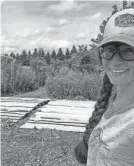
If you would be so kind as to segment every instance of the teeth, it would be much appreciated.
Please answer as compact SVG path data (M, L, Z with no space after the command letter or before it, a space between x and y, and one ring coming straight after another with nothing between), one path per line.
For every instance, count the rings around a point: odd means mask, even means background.
M121 73L127 71L125 70L118 70L120 71L111 70L112 72L117 73Z

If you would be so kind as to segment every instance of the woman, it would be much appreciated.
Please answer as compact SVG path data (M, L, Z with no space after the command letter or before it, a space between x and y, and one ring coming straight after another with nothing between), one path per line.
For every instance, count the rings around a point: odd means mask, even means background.
M103 83L101 87L99 96L92 115L86 127L86 130L83 137L83 141L75 147L75 155L78 161L84 164L87 163L87 166L134 166L134 9L125 9L113 15L109 20L105 28L104 37L102 41L98 47L99 49L99 58L105 72ZM116 86L116 93L113 93L115 88Z

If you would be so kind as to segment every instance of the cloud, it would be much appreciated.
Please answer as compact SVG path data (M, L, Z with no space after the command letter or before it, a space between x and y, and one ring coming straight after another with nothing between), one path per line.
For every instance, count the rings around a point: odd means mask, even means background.
M58 47L64 48L70 46L72 43L70 41L64 40L56 40L51 42L51 47L60 48Z
M89 5L89 2L88 2L81 4L80 4L74 0L69 1L71 0L64 0L66 1L62 1L56 4L51 5L49 8L50 10L58 12L66 12L72 10L79 11L83 9L87 4L88 3Z
M87 4L89 7L89 2L85 2L85 3L78 5L77 6L76 11L79 11L85 8L86 6L87 8Z
M98 12L100 13L93 14L95 15L86 16L84 19L87 20L95 20L101 17L102 13Z
M33 32L37 33L40 33L40 29L37 29Z
M35 46L38 47L45 47L49 49L56 49L62 47L60 48L64 48L70 46L72 43L70 41L66 40L54 40L51 38L46 37L46 38L41 36L41 37L38 38L34 40L29 41L27 44L27 46L31 48Z
M14 52L16 51L16 48L10 47L1 47L1 48L0 50L1 54Z
M51 27L47 27L46 30L47 33L54 32L56 32L56 28Z
M16 42L16 40L14 39L4 39L4 37L2 37L1 41L1 45L4 46L10 46L15 44Z
M21 36L26 37L32 34L33 33L30 28L24 28L23 33L22 32Z
M97 37L100 32L100 28L99 25L95 25L94 31L95 35L93 35Z
M32 40L28 42L28 46L35 46L40 44L38 43L41 43L42 38L38 37L40 38L38 38L34 40Z
M70 22L66 19L64 18L59 20L59 25L65 25L69 23Z
M85 36L86 38L85 33L79 33L77 36L77 38L85 38Z
M18 31L15 32L12 37L17 38L15 39L20 39L27 38L28 37L37 35L43 32L45 30L42 30L38 28L38 29L37 29L26 28L22 29Z
M24 49L31 49L35 47L42 47L50 50L53 49L64 48L68 47L73 44L72 43L72 42L68 40L61 39L61 40L54 39L50 37L46 37L42 35L41 36L35 37L37 38L32 37L32 38L27 37L21 38L14 38L6 39L2 38L2 52L20 51L21 48L21 50Z
M1 44L1 53L7 53L12 52L16 52L16 49L17 51L20 47L20 44L18 40L15 39L17 38L10 38L6 39L3 35L1 38L1 42L0 40Z

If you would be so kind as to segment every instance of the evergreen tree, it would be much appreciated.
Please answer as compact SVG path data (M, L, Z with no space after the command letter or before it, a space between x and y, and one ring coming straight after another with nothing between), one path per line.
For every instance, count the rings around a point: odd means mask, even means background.
M38 53L37 48L35 48L33 53L33 57L38 57Z
M47 64L50 65L51 61L50 53L48 51L46 55L45 54L45 59Z
M20 56L18 52L16 55L16 63L22 63L22 61L21 54Z
M118 6L115 4L116 5L112 6L114 10L113 9L112 15L118 12Z
M123 9L127 9L128 8L127 4L128 6L128 2L125 0L123 0Z
M29 56L27 54L26 50L23 50L21 54L22 65L30 66L28 65L30 65Z
M78 45L78 50L79 52L83 52L83 49L84 45Z
M30 50L28 52L28 57L27 55L29 62L29 66L32 58L32 54Z
M134 10L134 1L132 2L131 3L131 8L133 8Z
M11 51L10 57L15 58L15 54L12 52Z
M71 56L70 57L70 52L68 48L67 47L65 54L65 59L69 59Z
M108 20L103 20L102 24L99 26L101 34L105 33L104 32L105 27Z
M77 53L77 50L74 44L71 50L71 54Z
M20 56L19 53L16 53L16 57L19 57Z
M30 50L29 49L28 56L32 57L30 56L32 55Z
M7 52L6 54L5 52L4 56L8 56Z
M57 55L57 59L61 60L62 62L64 60L64 56L63 52L61 48L59 48Z
M87 49L87 45L81 44L83 45L78 45L78 51L81 52L87 52L88 50Z
M43 48L39 48L39 57L44 57L45 55Z
M51 58L52 57L55 61L56 59L56 53L54 49L52 52Z
M22 52L20 56L20 58L22 65L25 65L26 61L26 59L27 55L26 50L22 50Z

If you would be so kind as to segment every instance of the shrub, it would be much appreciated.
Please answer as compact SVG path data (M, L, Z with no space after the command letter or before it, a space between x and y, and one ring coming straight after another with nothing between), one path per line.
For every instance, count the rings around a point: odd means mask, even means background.
M80 83L83 85L81 91L82 89L82 92L83 96L92 100L96 100L99 92L99 90L101 83L101 79L100 75L95 73L92 73L88 75L84 75L83 78L82 82Z
M19 67L16 73L15 82L15 86L17 90L17 91L24 92L28 92L28 91L37 89L36 73L29 67L25 66L26 67L22 66L24 67Z
M17 67L13 58L6 56L7 57L2 56L1 63L1 95L4 96L8 94L8 95L12 95L10 94L15 93L14 86L14 78L16 71L16 69Z
M1 74L1 95L3 96L8 93L10 93L8 94L12 93L12 90L10 86L10 75L4 71L2 69Z
M84 75L81 73L75 72L71 70L66 67L62 67L57 75L58 76L52 77L53 76L48 76L46 80L46 85L47 93L51 96L58 99L78 99L80 98L85 99L96 100L101 81L100 81L101 79L99 75L100 74L96 74Z

